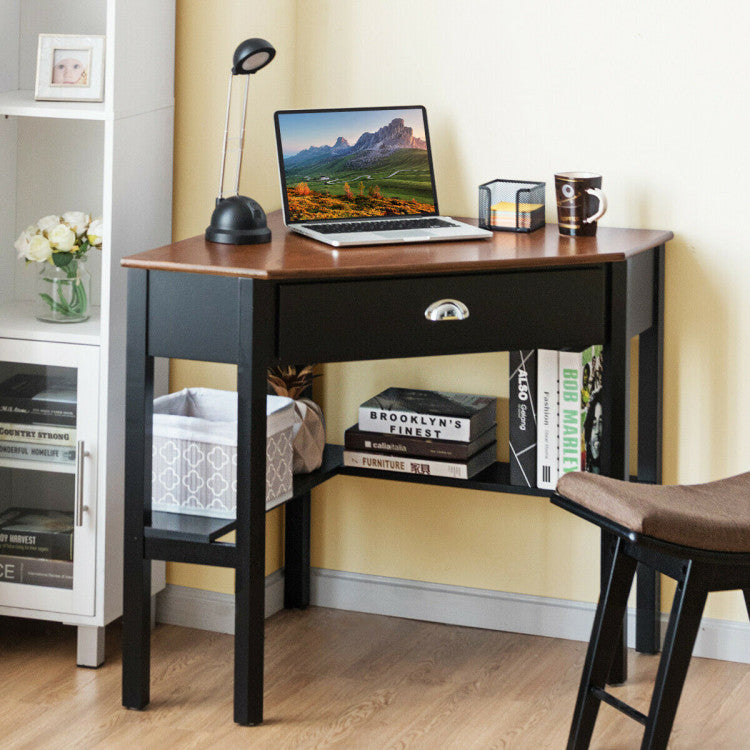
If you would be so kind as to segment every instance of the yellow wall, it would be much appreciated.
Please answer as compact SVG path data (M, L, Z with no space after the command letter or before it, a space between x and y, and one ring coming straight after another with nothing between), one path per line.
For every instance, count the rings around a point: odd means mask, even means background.
M295 57L296 0L275 0L271 2L236 0L209 2L202 0L177 0L175 103L175 149L173 223L173 238L177 240L203 233L209 221L217 193L228 80L234 48L247 37L260 37L271 41L278 53L274 61L258 75L251 76L245 148L241 178L241 191L257 200L269 211L279 206L280 192L276 169L275 142L272 120L274 109L293 106L293 89L296 72ZM175 390L190 386L201 386L232 390L236 388L236 370L233 366L191 362L173 361L170 372L170 389ZM234 593L234 572L227 569L167 563L167 579L169 583L230 593ZM279 510L268 514L266 562L267 574L278 569L282 563L282 518ZM236 163L229 153L226 184L230 189L234 184ZM241 107L241 96L234 96L232 123L238 122ZM235 80L234 92L242 94L242 81Z
M676 239L668 245L665 368L664 481L701 482L749 469L750 449L750 262L742 218L747 174L746 141L750 120L741 77L750 62L741 24L731 22L741 2L679 2L567 0L534 8L504 0L426 0L239 2L202 3L178 1L177 102L174 238L200 233L207 222L215 189L226 70L235 44L246 36L265 36L278 47L277 60L253 80L243 187L270 211L279 207L271 112L284 107L425 104L428 110L441 209L447 214L476 215L477 185L496 176L547 181L548 219L554 222L553 173L562 170L601 171L610 206L603 225L672 229ZM313 564L322 567L579 600L596 599L598 542L594 531L541 500L339 477L315 493L313 516ZM332 441L341 441L344 428L355 421L358 403L387 385L438 387L507 396L505 355L480 355L450 360L426 359L327 366L319 387ZM175 363L172 386L233 380L222 368ZM708 616L744 620L744 606L736 594L711 597ZM226 590L214 571L201 580L179 577L172 567L170 581ZM269 539L269 570L280 564L277 518Z

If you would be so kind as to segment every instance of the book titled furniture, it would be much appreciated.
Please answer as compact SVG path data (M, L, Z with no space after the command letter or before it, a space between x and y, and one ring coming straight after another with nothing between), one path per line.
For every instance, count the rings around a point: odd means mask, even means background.
M278 212L268 217L274 240L266 245L238 246L211 244L200 236L125 258L128 276L124 614L123 619L123 705L142 710L149 702L151 560L168 560L231 567L236 570L234 720L242 725L262 722L264 624L266 369L275 363L329 362L543 348L576 349L603 342L608 371L604 386L603 473L620 479L629 477L629 394L631 337L639 335L638 482L661 482L662 371L664 248L672 232L599 227L596 238L562 238L553 224L530 234L497 233L491 240L400 246L363 247L337 251L285 231ZM150 511L154 357L235 363L238 367L237 521ZM309 601L310 489L338 473L549 498L552 492L510 485L508 464L496 463L469 479L391 473L341 466L342 447L329 445L320 471L295 477L294 497L286 503L285 607L305 607ZM636 643L639 651L658 651L658 579L651 570L639 578ZM455 301L456 316L432 321L425 313L434 302ZM609 677L614 682L626 679L623 647ZM234 528L236 543L215 541Z

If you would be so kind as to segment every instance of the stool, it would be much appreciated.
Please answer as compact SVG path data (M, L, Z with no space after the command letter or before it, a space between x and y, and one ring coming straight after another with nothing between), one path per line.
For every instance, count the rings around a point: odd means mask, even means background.
M659 486L626 482L589 473L575 472L561 476L551 502L603 528L612 544L611 566L597 608L567 746L568 750L588 749L600 704L602 700L645 726L641 749L666 748L685 679L708 591L741 589L750 614L750 472L714 482L687 486ZM677 580L677 585L648 715L643 714L605 691L606 680L621 631L630 588L639 561Z

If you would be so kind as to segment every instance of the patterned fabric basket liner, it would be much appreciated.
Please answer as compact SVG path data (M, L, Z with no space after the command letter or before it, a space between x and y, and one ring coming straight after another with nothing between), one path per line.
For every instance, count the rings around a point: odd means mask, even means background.
M154 400L153 441L152 510L226 518L236 518L237 454L237 396L235 392L203 388L189 388ZM278 396L267 396L266 487L266 507L271 508L292 497L292 431L294 415L293 400Z

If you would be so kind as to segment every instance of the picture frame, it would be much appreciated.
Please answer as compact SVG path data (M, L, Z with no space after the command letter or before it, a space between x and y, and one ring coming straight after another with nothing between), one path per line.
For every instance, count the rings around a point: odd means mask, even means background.
M104 50L105 36L99 35L39 34L35 92L35 101L59 101L98 102L103 101L104 89Z

